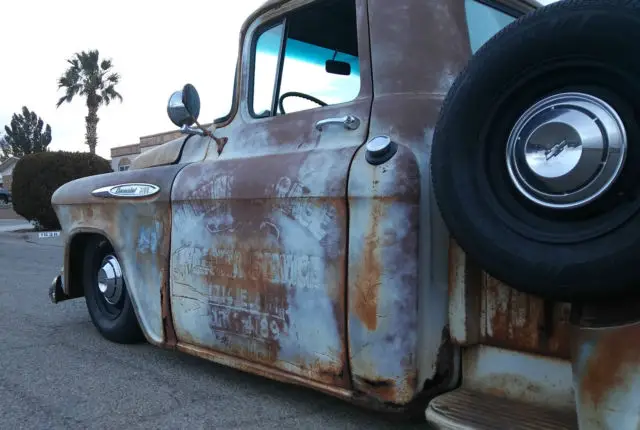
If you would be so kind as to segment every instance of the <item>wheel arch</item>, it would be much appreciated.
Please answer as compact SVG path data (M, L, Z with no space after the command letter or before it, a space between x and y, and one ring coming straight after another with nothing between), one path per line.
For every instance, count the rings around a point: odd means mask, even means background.
M121 263L121 268L130 299L141 330L149 343L162 347L166 340L163 301L167 300L165 291L168 280L168 261L170 226L170 219L163 222L139 214L139 208L133 205L130 217L125 210L118 221L89 223L85 221L82 226L72 227L66 234L63 274L63 290L71 298L84 297L83 276L88 269L84 264L84 255L93 238L102 238L108 242ZM69 207L60 209L62 214L65 210L87 212L91 207ZM68 214L63 214L63 219L69 218Z
M65 247L65 254L63 286L65 294L71 299L84 297L84 291L82 283L82 277L87 269L83 263L84 252L92 238L102 238L108 242L113 246L113 242L107 233L99 229L85 228L73 233L66 242Z

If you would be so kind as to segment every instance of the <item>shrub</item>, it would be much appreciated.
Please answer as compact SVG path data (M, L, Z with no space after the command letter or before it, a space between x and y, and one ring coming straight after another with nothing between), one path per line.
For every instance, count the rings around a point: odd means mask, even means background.
M75 153L60 151L56 152L43 152L26 155L19 160L13 171L12 194L14 211L28 220L36 223L37 228L48 229L60 229L60 225L51 204L51 198L56 189L68 182L80 178L105 173L112 172L110 162L94 154L75 152Z

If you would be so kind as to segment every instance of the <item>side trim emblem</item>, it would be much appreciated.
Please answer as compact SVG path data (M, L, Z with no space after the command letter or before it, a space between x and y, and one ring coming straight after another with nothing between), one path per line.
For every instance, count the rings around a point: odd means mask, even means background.
M154 195L160 191L159 187L155 185L146 183L128 183L124 184L121 184L103 187L92 191L92 195L96 197L129 198L137 198L148 197Z

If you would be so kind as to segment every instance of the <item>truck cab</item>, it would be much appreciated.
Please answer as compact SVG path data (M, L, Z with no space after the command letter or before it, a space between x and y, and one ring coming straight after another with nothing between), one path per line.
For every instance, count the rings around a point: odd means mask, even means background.
M142 340L280 381L306 386L363 406L414 417L443 429L633 429L640 423L637 366L640 349L633 341L638 330L633 309L606 301L600 277L583 293L562 271L580 272L570 260L577 251L558 241L555 257L514 239L494 225L492 193L474 189L505 163L522 173L540 151L548 164L565 160L566 151L608 145L598 167L617 162L626 151L624 108L611 114L606 106L628 106L578 97L591 81L574 69L576 86L550 89L553 80L519 82L517 72L546 69L535 46L554 46L549 38L567 32L567 42L557 41L558 50L593 36L571 33L577 22L601 30L611 23L594 12L601 2L578 2L544 7L533 0L270 0L248 17L241 31L232 102L228 115L205 127L199 123L200 95L189 83L169 97L168 115L184 136L138 156L129 170L78 179L60 187L51 199L65 236L64 268L48 290L53 303L84 297L93 322L102 335L115 342L130 343ZM527 95L490 118L523 126L513 140L514 157L481 168L471 144L484 135L489 113L511 94L510 86ZM526 110L548 94L561 99L542 119ZM547 222L527 224L533 235L556 230ZM524 187L524 178L498 199L505 201ZM581 158L556 178L584 168ZM593 90L603 101L614 91ZM505 147L486 151L504 157ZM512 185L506 166L501 180ZM486 141L510 142L508 135ZM592 119L585 129L580 114Z

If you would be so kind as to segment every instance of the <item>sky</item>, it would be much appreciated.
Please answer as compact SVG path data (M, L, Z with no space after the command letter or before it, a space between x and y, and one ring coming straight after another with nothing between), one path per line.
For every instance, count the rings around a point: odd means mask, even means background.
M166 113L168 97L188 82L196 86L201 98L201 121L207 123L229 111L241 24L265 0L191 0L188 7L178 7L179 2L162 0L112 0L100 3L100 8L89 6L90 2L78 0L48 0L18 1L0 0L0 32L2 63L0 70L0 131L10 122L11 116L26 106L52 127L51 150L85 151L89 149L84 143L86 106L82 97L56 108L56 102L64 94L57 87L57 79L65 72L67 61L76 51L98 49L102 56L113 59L114 70L122 76L119 91L123 97L123 104L117 101L99 110L97 153L110 160L110 147L137 143L140 136L175 130Z
M172 92L180 89L187 82L196 86L201 98L201 122L206 123L226 114L230 106L240 29L243 22L265 0L192 0L187 8L178 7L178 2L163 0L112 0L100 3L100 8L89 6L86 0L33 0L28 2L2 0L0 4L0 35L3 63L0 69L0 130L10 123L11 115L26 105L52 127L51 150L88 151L84 143L86 107L82 97L56 108L56 102L63 93L57 87L57 80L67 68L66 60L81 50L99 49L101 57L112 59L115 71L122 75L118 88L124 100L102 107L99 112L97 153L109 160L111 147L137 143L141 136L175 130L166 113L167 102ZM546 3L554 0L541 0Z

